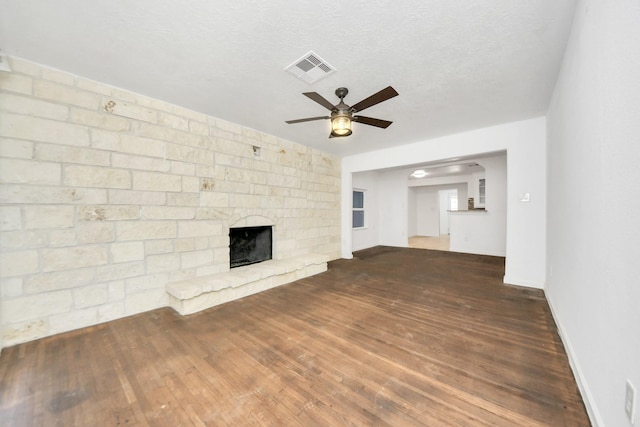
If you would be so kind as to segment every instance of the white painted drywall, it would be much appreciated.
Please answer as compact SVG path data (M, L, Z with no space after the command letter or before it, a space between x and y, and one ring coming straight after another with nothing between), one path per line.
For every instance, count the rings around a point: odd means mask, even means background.
M460 212L452 213L450 217L450 251L499 256L506 256L506 190L507 178L506 157L502 155L496 157L484 158L478 161L485 169L484 177L486 178L486 212ZM476 186L478 175L472 177L472 182Z
M422 236L428 236L435 237L439 236L439 195L437 189L428 187L417 187L416 201L417 221L417 235Z
M388 246L403 247L408 247L408 194L409 190L407 185L408 175L405 170L380 171L378 184L379 192L379 244Z
M640 251L640 2L636 0L587 0L579 2L572 32L548 115L548 272L546 292L594 425L602 427L631 426L624 412L625 382L629 378L640 391L640 281L638 271ZM640 425L640 397L636 396L636 426ZM532 192L532 202L537 199Z
M540 188L531 192L532 199L546 200L545 171L546 122L544 117L540 117L419 142L342 158L343 189L350 187L352 173L424 163L480 154L507 151L507 168L506 173L508 190L506 196L506 257L505 282L514 284L537 287L544 287L545 257L545 211L515 209L517 194L523 188ZM343 258L351 258L352 246L349 215L350 189L348 195L343 192L342 253ZM405 211L403 224L394 224L393 229L386 230L384 242L406 242L407 216ZM393 194L393 185L389 183L384 187ZM402 181L398 178L395 189L397 194ZM403 197L406 206L407 195L405 191ZM386 202L381 199L379 205L384 206ZM402 176L406 188L406 175ZM392 239L393 232L397 236Z
M440 226L439 231L440 235L448 235L449 231L449 219L450 215L449 211L452 206L450 206L450 199L454 197L460 202L458 198L459 191L455 189L449 190L439 190L440 204L439 208L440 216ZM455 204L453 207L455 208Z
M409 187L408 192L408 236L410 237L418 235L418 219L419 217L417 205L417 195L418 189Z

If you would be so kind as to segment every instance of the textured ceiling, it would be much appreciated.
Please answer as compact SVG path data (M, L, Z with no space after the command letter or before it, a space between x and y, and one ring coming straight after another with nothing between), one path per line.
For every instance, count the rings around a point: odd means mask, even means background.
M88 1L84 0L0 0L0 48L6 53L216 116L245 126L343 156L429 139L463 131L545 114L567 41L575 0L483 0L323 1L135 0ZM395 122L385 130L356 123L351 137L328 139L328 120L288 125L285 120L325 115L327 110L300 94L314 90L332 102L338 102L333 90L343 85L350 89L345 102L351 105L391 84L401 95L366 110L361 114ZM337 72L311 85L285 72L284 68L311 50L335 67Z

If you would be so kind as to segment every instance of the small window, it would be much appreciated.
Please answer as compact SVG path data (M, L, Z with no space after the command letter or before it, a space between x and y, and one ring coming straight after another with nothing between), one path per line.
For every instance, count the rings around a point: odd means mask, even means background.
M365 224L364 219L364 192L359 190L353 190L353 207L352 228L364 228Z

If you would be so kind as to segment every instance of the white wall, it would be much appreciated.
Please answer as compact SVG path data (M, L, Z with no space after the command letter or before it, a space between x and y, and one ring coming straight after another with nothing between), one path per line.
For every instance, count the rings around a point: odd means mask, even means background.
M359 189L365 191L365 228L359 229L350 229L349 232L352 233L353 245L353 250L360 250L378 245L379 240L378 231L379 226L378 223L378 184L377 171L365 172L353 174L352 185L352 189ZM348 226L352 227L352 218L349 214L348 221ZM352 207L352 201L350 198L348 206ZM349 197L351 197L351 190L349 190Z
M640 252L640 3L636 0L588 0L579 2L571 35L548 115L548 262L547 295L584 396L594 425L616 427L631 426L624 413L625 381L630 378L640 392L640 282L638 271ZM636 426L640 424L640 396L636 396Z
M416 189L416 206L417 226L416 233L420 236L428 236L435 237L439 236L439 194L437 189L428 187L412 187Z
M486 158L477 161L485 168L486 188L486 212L464 212L452 213L450 217L450 250L456 252L472 253L497 256L506 256L506 209L507 179L506 156L502 156ZM474 176L472 182L477 186L478 176Z
M411 186L408 190L408 236L410 237L418 235L418 225L419 217L417 203L417 193L420 188L411 188Z
M507 176L506 261L505 282L514 284L537 287L544 287L546 226L544 209L532 209L532 204L517 210L518 192L528 188L532 198L541 202L546 199L546 167L545 163L546 129L545 119L543 117L510 123L420 142L343 158L342 162L343 198L343 225L342 257L351 258L352 245L350 227L344 223L349 214L350 192L344 193L345 188L351 189L351 173L446 160L457 157L507 151ZM406 223L403 229L395 225L396 239L402 242L401 231L405 233L404 241L406 246ZM397 180L398 189L402 180Z
M405 170L394 170L392 171L383 171L379 173L379 189L380 193L379 204L379 244L389 246L404 247L408 247L408 196L409 190L407 186L408 176Z

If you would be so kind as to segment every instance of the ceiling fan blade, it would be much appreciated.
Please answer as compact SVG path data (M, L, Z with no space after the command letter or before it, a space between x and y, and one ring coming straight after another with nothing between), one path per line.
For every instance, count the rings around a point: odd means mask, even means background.
M334 109L334 105L332 104L327 100L319 94L316 92L307 92L302 94L306 96L312 100L323 106L329 110L333 110Z
M359 123L374 126L381 128L386 128L392 124L393 122L385 120L368 117L362 116L355 116L354 115L353 120Z
M355 112L361 111L372 106L387 100L394 97L398 95L398 92L390 86L374 94L352 106L351 109Z
M286 123L291 124L305 122L317 120L327 119L331 118L328 116L321 116L317 117L305 118L301 119L291 120L286 121Z

